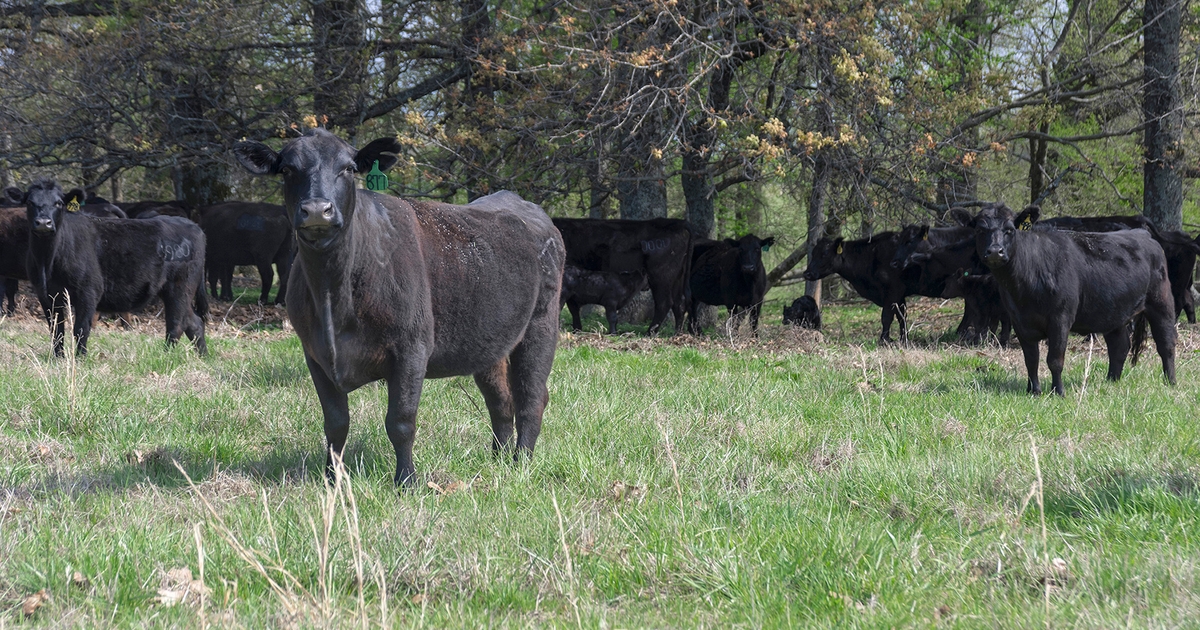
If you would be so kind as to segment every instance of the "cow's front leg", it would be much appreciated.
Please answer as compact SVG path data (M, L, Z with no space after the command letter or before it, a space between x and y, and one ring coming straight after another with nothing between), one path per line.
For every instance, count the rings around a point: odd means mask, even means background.
M397 463L394 483L398 486L412 486L415 482L415 468L413 463L412 452L416 429L416 419L425 371L424 361L414 362L408 357L398 360L388 381L388 404L385 422L386 432L395 452Z
M332 483L335 478L333 454L337 454L341 459L348 432L350 419L349 415L347 394L341 391L325 373L322 367L306 354L305 359L322 407L324 419L324 429L327 442L326 476Z
M1018 336L1020 344L1022 349L1027 370L1027 392L1036 396L1042 393L1038 374L1039 362L1038 349L1039 351L1039 343L1037 340L1029 341Z

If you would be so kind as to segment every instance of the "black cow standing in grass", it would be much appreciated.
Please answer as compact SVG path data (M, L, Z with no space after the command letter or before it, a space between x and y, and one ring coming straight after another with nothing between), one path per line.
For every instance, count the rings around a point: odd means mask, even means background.
M4 280L6 305L3 312L10 316L15 314L15 299L19 288L18 281L28 279L26 264L29 236L28 222L25 207L2 207L0 211L0 275ZM23 192L18 190L17 203L23 196ZM6 203L14 203L10 200Z
M906 297L918 293L919 274L912 270L897 269L891 265L899 243L898 233L894 232L882 232L869 238L850 241L840 238L822 238L816 244L809 258L809 265L802 276L809 281L816 281L836 272L847 280L862 297L882 307L880 343L892 343L890 328L894 318L899 325L901 341L907 341Z
M205 233L207 242L206 270L213 298L218 298L218 283L223 284L218 299L233 301L232 278L234 267L240 265L252 265L258 268L262 286L259 303L264 304L268 302L273 279L272 263L279 271L279 285L274 304L284 304L288 279L295 250L292 224L283 206L263 203L239 202L235 201L202 208L197 213L201 227Z
M547 383L558 339L559 295L566 253L559 232L540 207L504 190L463 206L405 200L356 188L356 174L369 172L376 160L381 171L392 167L402 146L393 138L380 138L359 150L320 127L274 151L262 142L239 142L233 150L240 163L254 175L282 174L285 205L296 231L298 250L286 305L322 406L327 443L327 474L333 475L333 453L341 457L349 426L348 393L374 381L386 380L388 393L385 427L397 457L396 484L414 483L412 451L421 390L425 379L472 374L490 412L495 452L505 449L516 425L516 457L532 455L548 399Z
M204 321L208 307L203 288L204 235L192 222L168 216L146 221L119 219L95 219L66 209L79 199L76 192L65 196L55 180L35 181L25 195L29 232L28 275L50 325L55 355L62 356L68 302L73 311L77 353L84 356L95 312L127 312L140 308L156 296L162 299L165 309L167 344L172 344L184 333L193 341L200 355L206 352Z
M690 282L692 303L690 311L689 329L694 334L701 332L697 316L701 304L722 305L727 307L731 322L736 328L743 313L749 312L752 330L756 335L763 301L769 287L761 254L775 242L773 237L762 239L752 234L736 239L726 239L722 241L706 241L695 244Z
M801 296L792 302L791 306L785 307L783 314L783 325L795 325L814 330L820 330L822 325L820 308L812 296Z
M609 326L609 334L617 334L617 313L636 295L647 287L647 274L643 271L610 272L585 270L572 265L567 265L564 271L560 301L560 309L565 304L571 313L573 330L583 330L580 312L582 306L588 304L599 304L603 306Z
M677 334L684 330L683 322L688 300L693 238L684 221L676 219L625 220L572 219L555 218L553 223L560 231L567 250L567 262L583 269L608 272L645 271L654 303L654 311L648 330L649 334L656 334L669 313L674 315Z
M1135 360L1145 341L1145 325L1149 323L1167 380L1175 384L1175 326L1172 314L1173 302L1164 252L1147 231L1134 230L1106 233L1076 232L1047 229L1018 230L1031 213L1029 209L1016 216L1001 203L983 208L974 220L976 252L993 273L1023 350L1028 376L1028 391L1040 395L1038 343L1045 338L1048 345L1047 362L1051 372L1053 392L1063 396L1061 374L1064 364L1068 332L1104 335L1109 355L1108 379L1118 380L1132 344L1126 324L1137 318L1132 342Z

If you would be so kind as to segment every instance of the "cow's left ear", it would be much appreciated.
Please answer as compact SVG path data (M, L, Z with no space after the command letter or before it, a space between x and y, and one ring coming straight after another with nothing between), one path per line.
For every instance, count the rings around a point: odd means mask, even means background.
M235 144L232 151L240 164L249 172L255 175L273 175L278 173L280 155L268 146L260 142L242 141Z
M770 247L774 244L774 237L770 237L761 240L761 248L763 252L769 251Z
M82 205L85 199L86 195L85 191L79 188L75 188L64 194L63 201L69 211L76 212L79 210L79 206Z
M1017 229L1026 231L1030 230L1040 217L1040 207L1035 205L1031 205L1026 207L1023 211L1016 216L1013 221Z
M960 226L967 227L973 226L974 216L969 212L962 208L951 208L948 213L947 218Z
M402 147L395 137L385 137L374 140L358 151L355 157L356 170L360 173L370 172L375 161L378 161L380 171L386 171L396 164Z

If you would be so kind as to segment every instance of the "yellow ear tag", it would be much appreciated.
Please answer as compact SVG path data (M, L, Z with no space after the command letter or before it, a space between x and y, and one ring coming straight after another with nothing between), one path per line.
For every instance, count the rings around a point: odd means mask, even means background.
M923 240L926 241L928 241L928 232L926 232L923 236Z
M67 205L66 210L73 213L80 211L80 205L78 200L71 200Z
M1029 231L1032 226L1032 221L1027 217L1022 223L1019 227L1020 230L1025 231Z
M844 248L842 244L837 245L836 254L840 256L843 252Z

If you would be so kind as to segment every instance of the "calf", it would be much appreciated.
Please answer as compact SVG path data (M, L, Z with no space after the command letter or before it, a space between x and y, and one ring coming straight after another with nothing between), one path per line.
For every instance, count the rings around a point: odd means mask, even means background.
M552 221L561 233L566 249L568 262L581 268L594 271L645 271L654 302L654 312L648 330L648 334L656 334L668 314L674 314L676 333L682 332L684 314L689 298L689 284L693 239L684 221L676 219L626 220L605 220L556 218Z
M54 180L35 181L25 195L29 232L28 275L50 326L55 355L62 356L68 303L73 311L77 353L85 356L95 311L126 312L140 308L157 295L165 305L167 344L172 344L184 333L202 355L206 352L203 317L207 315L207 300L203 291L204 236L196 224L169 216L146 221L115 219L96 219L65 209L80 200L75 193L65 195Z
M504 450L516 426L516 457L532 455L548 399L547 385L558 339L559 297L566 253L558 230L540 207L504 190L463 206L406 200L356 188L356 175L392 167L403 147L393 138L379 138L359 150L320 127L286 144L279 153L259 142L238 142L233 150L240 163L254 175L282 174L285 205L296 232L298 249L286 306L322 406L327 447L327 475L334 475L334 456L341 457L350 424L348 393L374 381L386 380L388 397L385 427L397 457L395 484L415 482L412 452L423 380L473 374L491 416L494 452Z
M761 254L774 243L773 237L761 239L753 235L746 235L737 240L729 239L696 245L698 252L693 256L690 286L692 301L689 326L693 335L700 332L697 317L701 303L726 306L735 328L743 312L749 312L752 330L756 335L764 295L769 288Z
M907 341L906 310L906 296L917 294L919 274L912 270L895 269L891 264L899 242L897 232L882 232L869 238L851 241L840 238L822 238L815 245L809 257L809 265L803 275L806 280L815 281L837 272L849 282L861 296L882 307L881 319L882 331L879 339L881 343L893 343L890 332L893 317L898 320L901 341Z
M797 325L801 327L816 330L821 330L821 314L815 299L810 296L802 296L794 300L792 304L783 310L783 325Z
M592 304L599 304L604 307L609 326L609 334L617 334L617 313L636 295L647 287L647 274L643 271L611 272L583 270L573 265L567 265L564 271L560 301L560 310L564 303L571 313L573 330L582 330L580 311L581 305Z
M984 207L974 219L976 251L996 279L1005 308L1013 318L1013 325L1023 351L1028 374L1028 392L1040 395L1038 343L1045 338L1048 345L1047 362L1051 370L1053 392L1063 396L1062 376L1068 332L1104 335L1109 355L1108 379L1118 380L1131 345L1127 324L1136 317L1138 330L1133 341L1135 359L1144 341L1145 324L1149 323L1167 380L1174 385L1176 333L1172 316L1172 299L1165 256L1162 249L1144 229L1105 233L1060 231L1051 229L1017 230L1033 212L1031 208L1015 216L1003 203Z
M218 298L218 282L223 284L219 299L229 301L234 300L231 284L234 267L240 265L255 265L260 273L262 289L258 303L267 304L273 280L272 263L278 269L280 282L274 304L284 304L287 284L295 248L292 226L283 206L235 201L202 208L197 213L200 224L206 236L207 244L206 270L213 297Z

